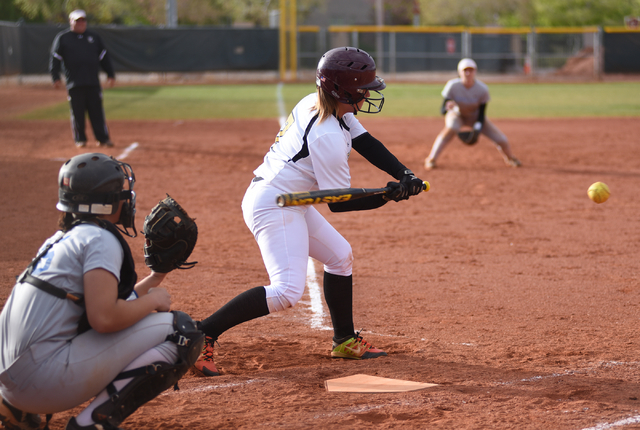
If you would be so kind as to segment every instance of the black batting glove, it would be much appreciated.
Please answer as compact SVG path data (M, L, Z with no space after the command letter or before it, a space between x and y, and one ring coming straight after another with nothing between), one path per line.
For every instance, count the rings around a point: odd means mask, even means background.
M400 183L396 182L387 182L387 188L391 188L392 190L382 196L384 200L389 201L395 201L397 202L403 200L407 200L409 197L409 192L408 188L404 185Z
M424 187L424 183L421 179L417 178L411 170L408 169L404 171L403 175L400 180L400 184L406 187L408 191L408 195L406 198L410 196L416 195L423 191Z

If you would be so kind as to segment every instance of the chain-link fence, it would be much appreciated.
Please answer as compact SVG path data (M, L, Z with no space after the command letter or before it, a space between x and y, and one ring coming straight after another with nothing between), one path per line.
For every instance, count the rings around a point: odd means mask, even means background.
M119 72L177 72L230 71L277 71L282 65L280 58L285 55L297 62L295 70L314 71L321 55L329 49L340 46L357 46L373 55L380 70L387 74L419 72L452 72L461 58L473 57L482 72L510 75L576 74L597 77L604 73L640 73L640 30L607 27L549 28L473 28L463 27L363 26L297 27L295 55L281 52L278 29L182 28L172 29L97 26L91 28L100 34ZM66 27L50 25L0 22L0 75L46 74L50 47L56 33Z
M455 70L457 62L464 57L472 57L484 73L517 74L543 74L569 72L570 67L584 74L598 76L603 70L603 30L598 27L558 28L495 28L375 26L334 26L327 29L307 27L299 31L299 68L304 69L314 69L318 59L327 49L346 45L360 47L373 55L379 68L386 73L407 72L434 72ZM635 55L640 56L640 47L635 50ZM628 55L634 55L632 50Z

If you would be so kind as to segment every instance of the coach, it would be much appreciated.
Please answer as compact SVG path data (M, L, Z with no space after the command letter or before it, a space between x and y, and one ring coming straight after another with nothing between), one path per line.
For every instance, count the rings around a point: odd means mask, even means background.
M100 67L108 74L107 85L113 87L115 80L115 73L109 55L98 34L88 30L85 10L74 10L69 15L70 28L57 34L52 45L49 68L55 88L61 88L60 73L62 67L64 68L66 84L71 108L71 123L76 146L80 148L86 146L87 138L85 131L85 112L87 112L99 147L113 147L105 120L99 76Z

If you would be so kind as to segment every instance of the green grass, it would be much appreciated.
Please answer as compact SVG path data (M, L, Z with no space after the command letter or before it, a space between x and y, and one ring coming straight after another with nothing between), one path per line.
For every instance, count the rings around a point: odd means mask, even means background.
M573 84L489 84L491 99L487 107L487 115L493 118L541 118L574 117L625 116L640 116L640 83L595 83ZM407 117L412 116L425 116L435 117L440 115L442 85L394 84L385 89L385 103L383 114L387 116Z
M278 118L277 89L276 84L244 84L240 85L202 85L118 87L104 91L104 102L107 119L119 119L176 120L222 118ZM640 116L640 82L622 82L618 83L539 84L490 84L491 100L486 113L492 118L542 118L565 117ZM384 92L385 104L381 117L438 117L442 99L440 94L443 84L417 84L391 83ZM315 90L313 83L284 84L282 94L287 112L304 96ZM22 119L55 119L68 120L69 111L67 102L49 107L35 110L22 115Z

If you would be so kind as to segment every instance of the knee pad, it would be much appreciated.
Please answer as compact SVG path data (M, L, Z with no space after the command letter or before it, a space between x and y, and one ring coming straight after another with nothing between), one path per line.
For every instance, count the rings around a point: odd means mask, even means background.
M203 347L205 336L203 332L199 330L195 321L187 314L181 311L172 311L174 316L173 321L174 329L174 333L168 336L165 340L174 342L177 346L179 359L176 365L186 364L187 369L195 363Z
M205 335L197 329L196 323L186 313L179 311L172 311L173 317L174 333L169 335L166 340L176 343L178 351L178 359L176 363L157 362L143 367L126 371L119 374L113 381L134 378L118 392L112 382L106 387L111 398L97 407L92 413L92 418L96 423L107 422L116 427L141 406L172 386L177 389L177 383L181 378L196 361L202 349Z

